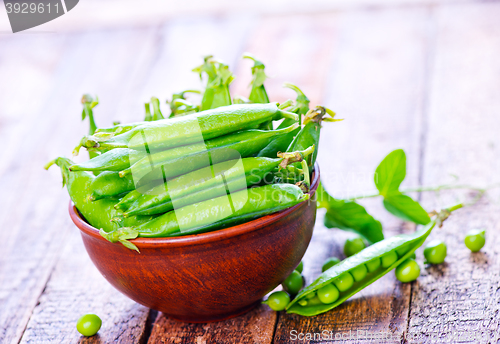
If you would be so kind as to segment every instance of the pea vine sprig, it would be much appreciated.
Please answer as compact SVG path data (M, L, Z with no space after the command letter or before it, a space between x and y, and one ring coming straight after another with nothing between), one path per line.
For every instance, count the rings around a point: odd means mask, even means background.
M371 244L384 239L381 223L368 213L365 208L355 201L361 199L382 197L385 209L395 216L405 221L423 225L430 222L430 215L436 215L434 211L426 211L419 202L411 198L407 193L420 192L437 192L445 190L467 189L477 193L473 200L467 203L463 203L463 206L471 206L481 199L489 189L500 187L500 183L491 184L485 187L479 187L463 184L464 185L447 184L435 186L428 186L400 189L401 184L406 176L406 153L401 149L397 149L388 154L377 167L374 176L374 180L377 192L340 199L335 199L320 185L317 191L317 196L318 207L327 209L324 220L325 226L329 228L337 228L357 233Z

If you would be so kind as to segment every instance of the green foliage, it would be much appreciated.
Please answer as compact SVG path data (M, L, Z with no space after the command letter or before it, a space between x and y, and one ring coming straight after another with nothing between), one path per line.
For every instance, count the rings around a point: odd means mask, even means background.
M364 207L353 201L337 200L327 194L321 184L317 189L319 206L327 209L324 221L325 226L329 228L337 228L353 232L358 234L371 243L374 243L384 239L381 223L375 219L366 211Z

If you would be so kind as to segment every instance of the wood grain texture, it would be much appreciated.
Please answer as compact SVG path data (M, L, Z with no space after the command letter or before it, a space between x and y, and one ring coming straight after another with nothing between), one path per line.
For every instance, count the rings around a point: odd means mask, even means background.
M500 78L500 21L500 3L487 3L476 6L461 6L437 9L435 61L428 115L428 126L423 180L425 184L437 184L454 181L452 175L460 176L459 182L482 186L500 181L500 128L498 87ZM498 190L493 190L475 206L458 211L444 224L443 228L434 230L429 239L440 239L445 241L448 247L448 255L444 264L437 266L426 266L413 291L411 312L407 339L409 344L433 341L471 343L497 343L500 338L499 323L500 287L499 236L500 224ZM462 200L471 200L473 194L461 192L449 192L438 195L425 195L424 200L429 208L447 206ZM479 253L472 253L465 247L463 240L467 231L474 228L485 228L487 233L486 245Z
M327 80L327 71L329 70L333 52L337 43L335 38L337 21L335 14L325 15L320 14L315 16L296 15L277 17L263 17L256 25L244 46L245 51L249 52L266 65L265 73L270 77L266 80L265 86L271 101L283 101L296 98L296 92L282 86L284 82L290 82L299 86L311 101L311 106L319 105L322 98ZM238 76L231 86L233 94L248 97L250 92L251 72L253 61L240 58L235 74Z
M328 72L329 83L323 95L325 105L337 112L338 116L347 120L331 125L325 122L322 133L318 161L325 173L321 180L334 197L347 197L373 189L373 174L377 165L387 153L396 148L404 148L407 153L409 172L418 170L421 103L424 79L428 16L426 11L387 10L362 12L342 13L337 16L336 48L333 54L332 67ZM400 342L406 328L410 295L410 286L396 282L394 275L390 273L338 308L317 317L303 317L280 313L275 339L275 343L293 343L293 330L297 333L310 334L332 331L334 336L349 336L354 332L354 337L343 337L346 343L371 342L356 338L357 330L374 334L386 333L385 339L376 342ZM320 274L323 262L328 256L344 257L342 251L344 242L351 234L333 229L326 229L322 224L322 214L320 212L310 247L304 258L304 273L309 284ZM380 199L362 203L383 221L385 235L390 236L402 231L413 230L413 226L402 226L401 222L382 210ZM415 185L418 181L417 173L409 173L407 183ZM304 342L320 342L319 338L313 338ZM370 27L370 34L366 34L366 27Z
M140 343L146 341L146 324L149 313L149 309L136 303L120 293L106 281L92 264L81 242L81 238L77 230L71 228L70 238L66 243L58 263L51 275L26 328L21 343L120 343ZM86 338L80 335L76 329L76 323L80 315L91 313L98 315L104 323L97 336Z
M262 305L243 315L229 320L219 322L203 324L194 324L182 323L172 320L160 313L154 324L148 344L162 343L167 344L183 344L194 343L198 344L221 343L255 343L264 344L273 342L272 340L277 314L266 306Z

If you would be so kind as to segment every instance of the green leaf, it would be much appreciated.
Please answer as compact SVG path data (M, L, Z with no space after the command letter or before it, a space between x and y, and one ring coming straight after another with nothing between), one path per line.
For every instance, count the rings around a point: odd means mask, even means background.
M380 193L384 197L393 193L397 193L400 185L404 179L406 174L406 157L405 152L401 149L397 149L387 155L379 165L375 172L374 179L376 186Z
M368 214L364 207L353 201L348 201L338 200L329 195L320 182L315 194L317 203L319 208L326 208L327 210L324 221L325 226L329 228L337 228L353 232L359 234L369 242L374 243L384 239L381 223Z
M383 204L388 211L394 215L404 220L413 222L419 224L426 224L430 222L430 218L428 214L421 206L417 201L415 201L410 197L403 194L400 193L396 194L392 194L384 198Z
M324 221L325 226L329 228L337 228L353 232L359 234L371 243L375 243L384 239L381 223L368 214L364 207L352 201L335 200L331 199L328 206Z

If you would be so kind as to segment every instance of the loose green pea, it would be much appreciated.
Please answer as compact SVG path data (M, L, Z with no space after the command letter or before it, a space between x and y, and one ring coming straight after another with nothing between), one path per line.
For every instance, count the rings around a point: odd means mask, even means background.
M381 264L381 262L380 258L375 258L370 261L366 263L366 266L369 272L373 272L379 268Z
M298 266L297 266L295 270L299 272L300 273L302 273L303 269L303 262L301 261Z
M464 240L466 246L473 252L478 252L485 244L485 230L479 230L475 229L468 232Z
M362 281L366 276L367 274L367 267L363 264L355 268L350 271L350 273L353 277L356 282Z
M395 273L397 279L403 283L406 283L411 282L415 280L419 277L420 273L420 268L418 264L415 260L411 259L407 259L396 268Z
M101 327L102 323L101 319L96 315L94 314L85 314L78 319L76 327L77 327L77 331L80 333L84 336L89 337L94 335L98 332Z
M355 238L346 240L344 247L344 254L348 257L349 257L359 252L365 248L366 246L362 238L359 237Z
M354 280L352 275L348 272L344 272L335 279L334 282L335 286L337 287L339 291L344 292L351 288L353 286Z
M424 256L426 260L426 263L433 264L439 264L443 263L447 254L447 246L443 241L439 240L434 240L427 244L424 250Z
M331 257L327 259L326 259L322 267L322 272L324 272L333 266L339 263L340 261L341 260L335 257Z
M383 268L388 268L398 260L398 257L395 251L385 254L381 259L381 263Z
M327 304L329 304L335 302L339 297L339 291L333 284L329 283L318 290L318 297L322 303Z
M286 292L282 291L278 291L271 294L265 302L272 310L277 311L281 311L285 309L289 303L290 301L290 297Z
M299 271L294 270L285 280L282 284L284 290L293 295L299 294L298 293L303 286L303 278Z

